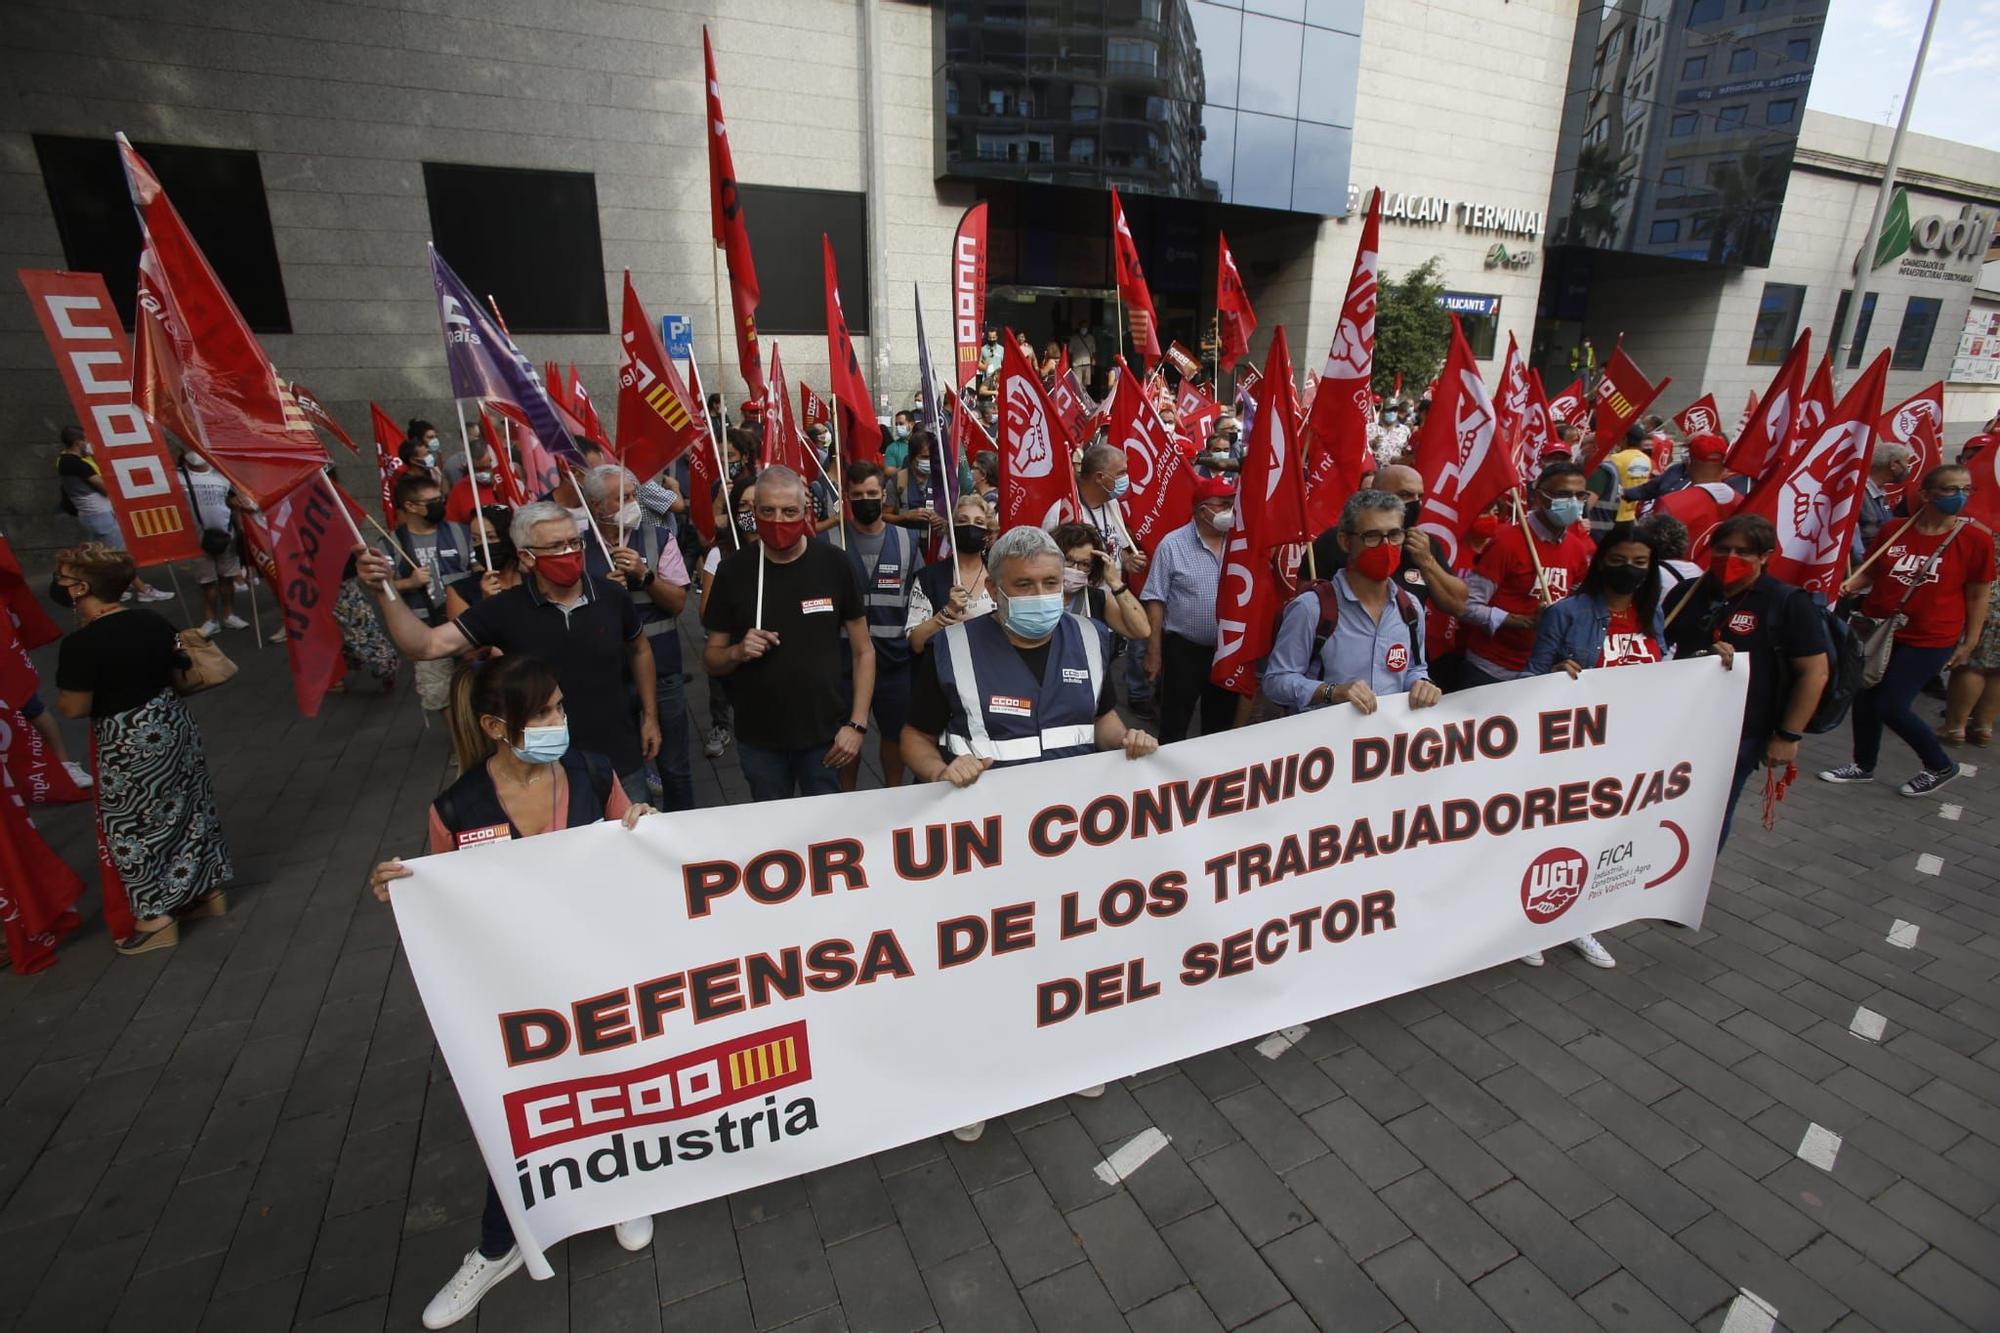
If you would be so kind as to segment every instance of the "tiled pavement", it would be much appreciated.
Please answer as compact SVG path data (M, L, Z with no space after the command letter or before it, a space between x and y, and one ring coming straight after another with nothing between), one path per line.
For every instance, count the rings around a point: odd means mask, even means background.
M1274 1059L1244 1045L1126 1079L1096 1102L1072 1098L1010 1115L975 1146L935 1139L662 1217L652 1253L632 1257L599 1232L562 1247L553 1282L510 1278L476 1319L481 1329L1133 1329L1718 1330L1877 1330L2000 1329L2000 850L2000 750L1993 768L1925 801L1803 782L1767 834L1748 800L1701 932L1638 923L1608 939L1620 966L1601 973L1563 949L1540 971L1511 964L1317 1023ZM294 715L277 648L254 655L236 635L244 676L197 702L240 872L228 918L195 924L169 954L117 960L95 915L48 973L0 979L0 1328L405 1329L476 1237L482 1170L384 909L362 897L363 874L382 853L412 848L443 767L444 736L422 728L410 695L338 697L311 723ZM1093 1173L1098 1161L1153 1126L1172 1141L1116 1187ZM76 808L47 812L44 826L74 864L87 862L88 815ZM741 788L727 766L702 773L704 802ZM1815 765L1837 752L1823 739L1807 746Z

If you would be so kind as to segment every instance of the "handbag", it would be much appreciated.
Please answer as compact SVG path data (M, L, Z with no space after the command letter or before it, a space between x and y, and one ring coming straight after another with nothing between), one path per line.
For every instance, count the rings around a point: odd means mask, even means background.
M178 632L181 654L186 660L186 666L176 665L172 673L172 683L178 695L185 697L219 686L237 674L239 667L209 637L197 629L185 629Z
M1880 683L1886 673L1896 634L1909 623L1904 610L1916 589L1929 581L1946 551L1966 525L1961 520L1928 559L1920 575L1910 582L1890 615L1880 618L1852 615L1848 622L1849 630L1860 640L1862 661L1861 688L1872 688Z

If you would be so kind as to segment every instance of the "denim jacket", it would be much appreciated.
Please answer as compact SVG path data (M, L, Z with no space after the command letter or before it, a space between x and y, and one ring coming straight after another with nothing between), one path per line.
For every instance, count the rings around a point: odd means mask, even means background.
M1544 611L1537 625L1536 635L1526 668L1526 674L1532 676L1550 673L1564 660L1573 660L1586 669L1598 664L1611 614L1601 597L1593 592L1579 591L1555 603ZM1656 605L1648 631L1665 653L1665 635L1662 613Z

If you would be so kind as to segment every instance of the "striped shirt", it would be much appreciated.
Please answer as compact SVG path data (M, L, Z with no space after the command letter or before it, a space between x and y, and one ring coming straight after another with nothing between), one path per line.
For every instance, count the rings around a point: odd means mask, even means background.
M1213 646L1217 641L1216 600L1222 569L1221 555L1205 544L1193 520L1164 537L1154 552L1146 573L1142 601L1165 605L1163 631L1202 645Z

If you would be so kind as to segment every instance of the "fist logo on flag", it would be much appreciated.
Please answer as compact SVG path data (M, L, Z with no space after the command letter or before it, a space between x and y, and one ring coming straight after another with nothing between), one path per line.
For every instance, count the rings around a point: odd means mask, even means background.
M1714 414L1704 407L1689 409L1686 419L1688 434L1713 433L1718 432L1718 423Z
M1409 652L1406 645L1398 643L1389 646L1385 655L1385 668L1390 671L1401 672L1407 667L1409 659Z
M1927 398L1918 398L1906 403L1895 415L1893 422L1893 432L1899 442L1908 443L1927 427L1933 430L1940 428L1942 424L1937 418L1937 407L1934 400Z
M1372 344L1352 318L1343 318L1328 356L1326 368L1328 374L1351 379L1367 378L1372 362Z
M1036 478L1049 475L1053 465L1053 450L1049 427L1031 386L1025 379L1011 377L1006 380L1006 410L1016 439L1015 452L1011 461L1012 471L1021 478Z

